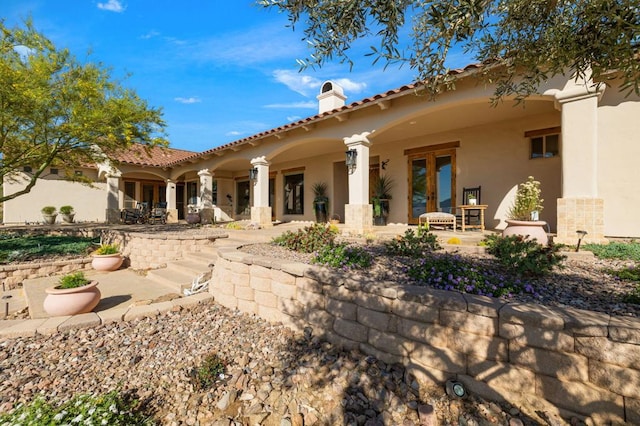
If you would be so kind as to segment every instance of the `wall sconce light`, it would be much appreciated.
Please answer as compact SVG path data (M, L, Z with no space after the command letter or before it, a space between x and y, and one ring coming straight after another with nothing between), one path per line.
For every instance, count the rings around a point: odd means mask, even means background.
M249 179L252 181L256 181L258 176L258 169L256 168L251 168L253 169L249 169Z
M388 159L386 160L381 162L381 166L382 170L386 170L387 164L389 163L390 159Z
M583 230L577 230L576 233L578 236L579 237L575 252L578 252L581 244L581 242L585 235L587 235L588 232Z
M352 149L351 149L346 151L346 165L349 171L349 173L354 173L352 172L356 170L357 151Z

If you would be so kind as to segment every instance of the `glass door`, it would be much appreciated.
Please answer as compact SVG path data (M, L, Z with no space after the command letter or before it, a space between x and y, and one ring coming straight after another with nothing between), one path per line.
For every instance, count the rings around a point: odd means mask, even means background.
M454 213L455 207L455 150L448 150L418 153L409 156L409 167L410 197L409 214L408 223L417 224L420 215L427 212L439 212Z

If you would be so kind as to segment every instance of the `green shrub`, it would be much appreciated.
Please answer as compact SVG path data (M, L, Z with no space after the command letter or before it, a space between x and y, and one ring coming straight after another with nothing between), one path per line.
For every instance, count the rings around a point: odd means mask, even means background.
M608 244L592 244L594 243L585 244L583 248L592 252L599 258L612 259L626 259L640 262L640 242L632 241L630 242L612 242Z
M623 296L623 302L636 304L640 304L640 285L636 285L635 287L630 293Z
M65 205L60 207L59 212L66 215L68 214L72 214L74 212L74 208L72 206L68 205Z
M610 268L604 271L622 280L628 281L632 281L637 283L628 294L624 295L622 300L627 303L640 304L640 265L635 265L630 267L616 270Z
M0 236L0 264L14 262L26 261L48 256L69 255L77 255L88 254L95 243L95 240L85 237L50 235L33 235L23 236L8 233L8 234Z
M68 274L60 278L58 282L58 288L65 289L75 288L84 286L90 283L90 280L85 277L83 272L79 270L79 272Z
M388 254L393 255L413 257L420 257L427 253L440 249L436 235L427 231L420 231L416 234L412 229L406 229L404 236L399 236L392 240L385 243L385 247Z
M371 254L361 247L357 246L351 246L345 243L336 243L323 246L318 252L313 262L337 268L345 269L356 268L366 268L371 266L372 260Z
M509 275L499 268L494 267L486 262L481 263L457 254L445 253L427 253L424 257L412 259L407 268L407 275L415 280L417 284L450 291L454 290L466 293L482 295L492 297L508 296L521 293L534 293L533 286Z
M56 212L56 208L53 206L46 206L41 209L41 212L46 215L52 215Z
M61 404L50 403L40 397L28 404L19 404L14 411L4 414L0 414L0 426L19 425L54 425L77 424L112 425L122 426L133 425L151 425L155 424L150 418L141 411L138 401L127 394L121 394L117 391L113 391L106 394L97 396L85 394L76 396L68 402Z
M333 243L338 233L335 227L325 224L317 223L294 232L288 231L272 240L274 244L285 247L291 250L306 253L311 253L318 251L324 247Z
M558 253L560 248L551 244L546 246L539 244L534 240L530 240L518 235L513 235L504 237L495 234L487 237L485 240L488 253L494 255L502 266L512 271L520 276L538 276L543 275L551 271L555 266L561 266L562 263L567 257Z
M116 244L102 244L94 253L94 254L99 255L108 255L115 254L119 253L119 246Z
M195 370L196 387L199 389L207 389L211 387L220 379L221 375L225 373L226 363L215 353L211 353L205 357L203 364Z

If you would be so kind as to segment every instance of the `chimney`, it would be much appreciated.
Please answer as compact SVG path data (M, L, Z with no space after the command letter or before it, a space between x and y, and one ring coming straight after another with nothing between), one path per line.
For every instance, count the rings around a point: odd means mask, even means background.
M341 86L331 81L327 81L322 84L320 93L317 97L319 104L319 114L339 108L345 105L346 96L344 96L343 89Z

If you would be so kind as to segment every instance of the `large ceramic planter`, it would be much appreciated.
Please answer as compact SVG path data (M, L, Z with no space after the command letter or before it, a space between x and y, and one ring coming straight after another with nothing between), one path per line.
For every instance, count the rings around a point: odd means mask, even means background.
M201 217L200 219L200 214L196 212L197 213L187 213L185 219L188 224L195 224L200 223Z
M114 254L100 255L93 255L92 264L93 269L100 271L115 271L122 265L123 261L123 257L119 252Z
M57 214L44 214L43 212L42 216L45 224L51 225L55 224L56 220Z
M72 213L68 214L62 214L62 218L65 223L73 223L74 221L74 219L75 213Z
M88 284L81 287L66 289L61 289L57 286L48 288L45 290L47 294L43 304L44 309L50 316L62 316L73 315L90 312L98 305L101 297L101 293L97 287L98 281L92 281Z
M543 221L525 221L506 219L507 226L503 231L503 236L518 235L524 236L525 238L536 239L538 243L544 245L548 244L548 237L546 231L547 222Z
M317 223L326 223L328 220L327 204L325 202L321 201L315 201L314 204L314 209Z

